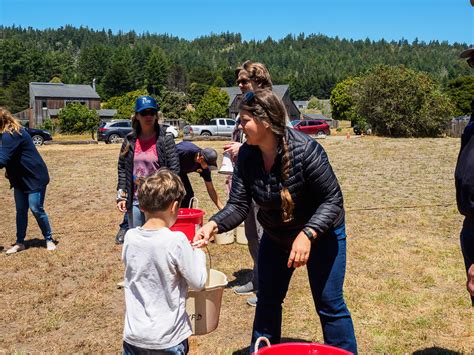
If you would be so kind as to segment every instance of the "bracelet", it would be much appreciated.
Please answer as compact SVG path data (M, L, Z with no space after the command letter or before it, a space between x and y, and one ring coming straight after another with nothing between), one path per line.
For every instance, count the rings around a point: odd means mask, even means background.
M317 235L317 233L314 233L314 230L308 227L304 227L302 231L307 237L310 241L314 241L316 239Z

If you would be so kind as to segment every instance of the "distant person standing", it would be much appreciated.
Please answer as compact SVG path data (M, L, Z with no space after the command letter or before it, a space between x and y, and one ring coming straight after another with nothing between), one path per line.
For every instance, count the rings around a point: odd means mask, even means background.
M14 190L14 196L16 208L16 226L17 230L16 241L12 247L6 251L7 256L26 249L24 242L26 235L28 220L28 209L31 210L46 241L46 246L48 250L52 251L57 248L52 238L52 233L48 216L44 209L44 203L46 192L46 188L50 180L47 167L34 145L30 136L8 110L0 106L0 169L6 168L6 174L11 186Z
M474 134L474 98L471 104L471 108L472 112L470 120L461 137L461 146L457 162L455 174L456 198L459 212L465 217L460 236L461 247L467 274L467 289L471 296L472 305L474 308L474 139L472 138ZM466 58L470 67L474 68L474 47L471 48L461 53L461 58Z
M211 170L217 169L217 160L218 154L213 148L205 148L203 149L190 142L185 141L177 144L176 149L179 157L180 167L180 171L179 175L184 185L186 192L186 194L180 206L187 208L191 200L194 196L194 191L188 176L189 173L197 172L203 179L208 193L211 199L219 210L223 208L223 205L219 198L212 181Z

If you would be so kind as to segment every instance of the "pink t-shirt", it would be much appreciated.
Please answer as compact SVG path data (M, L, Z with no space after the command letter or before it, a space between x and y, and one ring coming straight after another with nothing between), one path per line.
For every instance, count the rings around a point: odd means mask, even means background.
M134 191L134 200L137 201L137 192L141 179L139 178L144 178L153 175L159 168L158 156L156 148L156 134L155 134L149 138L144 139L138 138L136 142L134 153L133 171Z

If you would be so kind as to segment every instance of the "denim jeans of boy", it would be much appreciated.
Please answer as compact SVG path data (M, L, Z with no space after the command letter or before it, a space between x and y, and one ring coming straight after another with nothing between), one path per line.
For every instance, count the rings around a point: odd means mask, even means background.
M134 203L132 207L132 210L127 212L128 216L128 222L129 228L134 228L142 226L145 222L145 217L144 213L140 210L139 205Z
M188 353L189 349L188 343L188 339L186 339L179 344L175 346L170 348L157 350L151 349L146 349L134 346L124 341L123 344L123 350L122 354L125 355L184 355Z
M345 226L343 225L328 234L313 242L307 264L308 276L316 311L319 316L322 327L325 344L341 348L357 354L357 347L352 320L350 314L343 297L343 286L346 264L346 243ZM249 354L253 352L256 339L261 336L267 337L273 345L281 342L282 307L294 269L287 267L289 252L282 249L264 233L259 250L259 285L257 295L258 299L254 322L252 338ZM302 316L309 310L301 309ZM291 298L286 302L291 303Z
M463 255L466 272L473 263L474 265L474 220L468 219L470 218L465 218L462 229L460 235L460 241L462 253ZM474 298L472 295L471 300L472 306L474 306Z
M14 187L14 196L16 208L16 216L17 238L16 243L20 243L23 244L25 239L28 222L28 209L31 209L32 213L36 219L37 223L41 230L43 237L48 241L52 241L52 233L48 217L44 209L44 203L46 191L46 187L45 187L39 191L31 193L26 193Z

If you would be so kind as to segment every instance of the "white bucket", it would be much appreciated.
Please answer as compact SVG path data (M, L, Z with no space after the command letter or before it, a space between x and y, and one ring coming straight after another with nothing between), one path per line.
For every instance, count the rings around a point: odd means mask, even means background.
M235 230L235 232L236 242L239 244L247 245L248 243L247 237L246 237L244 224L240 224Z
M208 277L205 288L201 291L189 290L186 302L186 311L189 317L194 335L202 335L207 334L215 330L218 325L222 298L223 292L228 283L226 275L219 271L212 269L208 270Z
M231 157L229 153L224 153L221 167L218 172L218 173L226 175L232 175L233 171L233 166Z
M215 236L215 240L216 244L224 245L225 244L230 244L234 242L234 237L235 237L233 229L232 231L222 233Z

